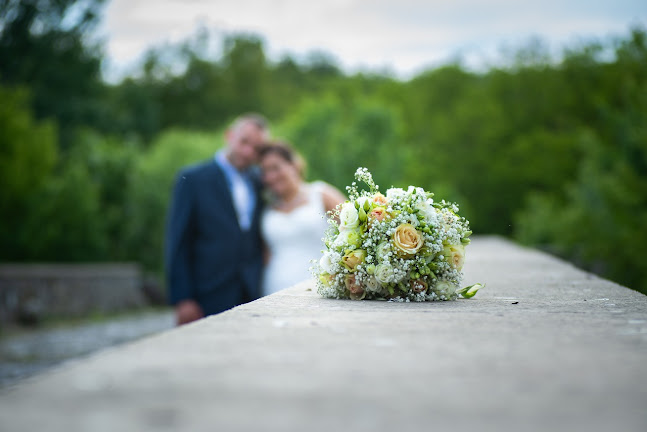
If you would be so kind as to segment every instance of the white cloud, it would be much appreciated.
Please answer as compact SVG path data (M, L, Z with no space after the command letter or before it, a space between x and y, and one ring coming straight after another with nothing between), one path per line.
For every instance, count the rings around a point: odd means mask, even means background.
M626 33L630 24L647 23L647 2L634 0L603 1L599 0L539 0L535 1L491 0L487 2L472 0L436 1L422 0L331 0L316 2L299 0L111 0L106 7L102 31L108 36L107 54L112 64L119 65L133 63L151 45L179 41L191 35L199 25L224 34L235 32L252 32L265 38L268 55L276 57L283 54L302 55L315 50L324 50L334 55L346 68L387 66L403 75L427 64L446 60L456 52L491 52L495 47L524 40L532 36L538 36L555 43L565 43L577 36L606 36L610 33Z

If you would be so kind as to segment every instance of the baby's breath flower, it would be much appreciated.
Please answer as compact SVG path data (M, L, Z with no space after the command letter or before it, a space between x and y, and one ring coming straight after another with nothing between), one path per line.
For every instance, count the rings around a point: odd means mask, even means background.
M458 215L459 205L442 200L436 203L432 198L434 194L419 187L410 186L406 189L390 187L383 196L368 169L360 166L355 173L356 181L346 188L350 200L339 206L328 215L329 227L323 239L325 249L320 260L315 262L312 268L319 294L332 298L371 299L387 299L404 302L419 301L455 300L458 296L457 289L461 281L465 247L469 242L470 230L468 221ZM463 289L466 297L475 294L477 289ZM359 190L358 182L364 183L369 190Z

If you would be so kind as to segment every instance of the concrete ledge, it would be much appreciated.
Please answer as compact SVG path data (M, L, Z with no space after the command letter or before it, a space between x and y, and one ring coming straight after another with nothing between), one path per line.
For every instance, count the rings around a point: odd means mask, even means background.
M646 431L647 427L647 296L578 270L557 259L497 238L478 238L468 247L465 283L485 282L488 286L473 299L444 303L400 303L339 301L319 298L310 281L213 317L119 348L107 351L0 393L0 423L6 431L142 431L165 430L192 431L418 431L422 430L521 431Z

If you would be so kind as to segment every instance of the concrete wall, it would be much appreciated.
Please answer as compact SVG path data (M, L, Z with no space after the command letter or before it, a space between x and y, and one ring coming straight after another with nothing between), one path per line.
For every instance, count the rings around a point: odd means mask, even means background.
M144 306L147 302L142 290L143 279L141 270L138 265L131 263L114 263L110 264L0 264L0 323L16 321L30 322L46 318L65 317L82 317L94 313L109 313Z
M435 431L594 432L601 431L647 432L647 296L582 271L558 259L497 238L476 238L467 249L464 284L480 282L488 285L472 299L429 303L403 303L322 299L314 290L311 280L237 308L61 367L0 393L0 429L10 431L118 431L122 432L173 431L351 431L382 432Z

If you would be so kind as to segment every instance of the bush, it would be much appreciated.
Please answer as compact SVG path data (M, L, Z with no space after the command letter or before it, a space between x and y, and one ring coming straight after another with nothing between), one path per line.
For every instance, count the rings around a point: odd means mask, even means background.
M130 216L126 224L128 244L128 256L142 263L147 269L159 272L163 269L163 250L166 216L175 176L181 167L213 157L215 151L223 146L222 133L191 132L179 130L171 130L161 134L148 149L141 153L133 169L131 186L128 192L128 212Z

